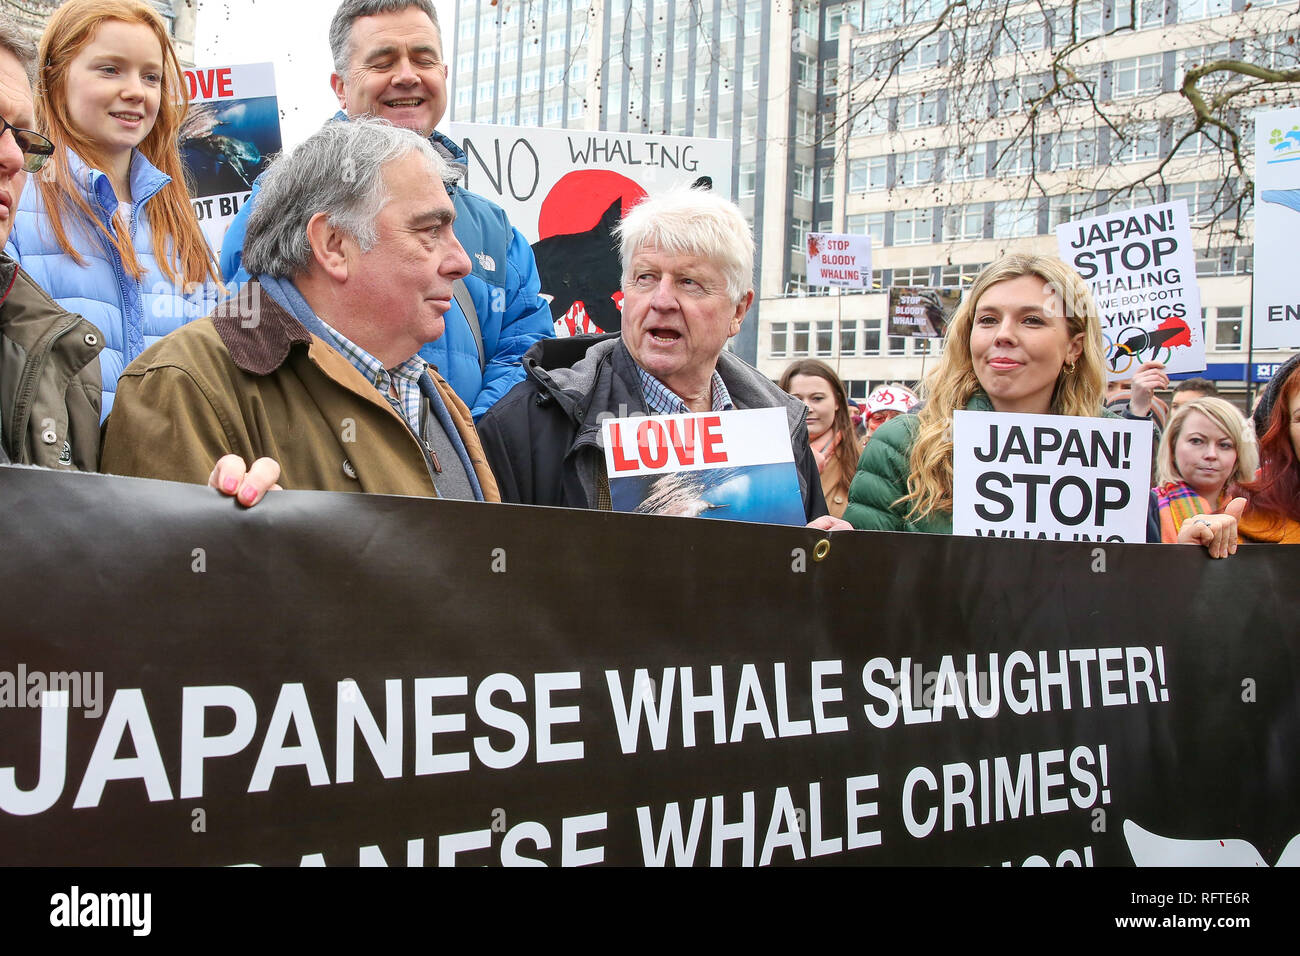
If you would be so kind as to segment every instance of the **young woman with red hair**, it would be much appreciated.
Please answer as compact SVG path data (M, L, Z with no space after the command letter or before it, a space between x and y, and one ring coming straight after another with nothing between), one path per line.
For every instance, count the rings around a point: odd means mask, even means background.
M1250 504L1238 524L1239 537L1249 541L1300 544L1300 356L1296 356L1283 365L1268 386L1256 414L1256 429L1259 436L1260 469L1255 480L1243 483L1232 493L1247 496Z
M101 361L104 389L102 417L107 417L120 371L161 336L212 311L219 289L219 270L202 234L187 194L176 135L188 106L181 70L162 18L151 6L138 0L68 0L51 17L39 44L37 127L59 147L40 175L29 178L6 251L62 306L91 320L105 336Z

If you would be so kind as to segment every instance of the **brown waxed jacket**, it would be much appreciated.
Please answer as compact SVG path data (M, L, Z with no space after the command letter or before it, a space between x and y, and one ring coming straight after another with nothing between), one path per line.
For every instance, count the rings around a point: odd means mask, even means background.
M434 497L436 493L423 446L396 411L343 355L313 334L265 293L255 296L260 308L254 323L220 309L214 315L180 328L151 347L123 372L105 432L101 469L108 473L205 484L217 459L234 453L249 463L264 456L280 463L283 489L343 491ZM430 375L452 417L487 501L501 500L467 407L431 368Z
M0 463L30 464L66 470L95 471L99 457L101 398L101 377L98 355L103 346L103 335L91 322L62 308L11 259L0 254Z

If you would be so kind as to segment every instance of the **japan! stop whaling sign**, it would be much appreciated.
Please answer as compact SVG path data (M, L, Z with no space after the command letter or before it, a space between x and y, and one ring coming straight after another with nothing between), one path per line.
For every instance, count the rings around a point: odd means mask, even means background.
M871 239L869 235L809 233L806 241L807 281L810 286L833 286L853 288L871 288Z
M1294 260L1294 237L1300 222L1300 107L1256 113L1256 148L1254 278L1252 336L1254 348L1285 348L1300 345L1300 285L1297 281Z
M1075 541L1145 541L1152 447L1151 422L1051 415L1015 415L1006 413L958 411L954 413L953 436L954 490L953 533L971 536L1010 537Z
M1206 369L1194 253L1186 203L1180 200L1065 223L1056 227L1060 254L1088 284L1100 315L1109 381L1129 379L1145 361L1162 361L1170 373L1198 371Z

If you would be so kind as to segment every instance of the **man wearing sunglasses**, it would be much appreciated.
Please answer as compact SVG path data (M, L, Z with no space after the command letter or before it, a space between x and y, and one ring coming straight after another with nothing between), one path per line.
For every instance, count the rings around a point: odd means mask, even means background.
M97 357L102 347L102 335L92 323L59 307L15 262L0 253L0 463L30 464L65 470L95 471L98 459L101 376ZM30 79L36 48L8 18L0 15L0 248L9 235L28 172L37 172L55 149L48 139L30 130L34 123L34 105Z

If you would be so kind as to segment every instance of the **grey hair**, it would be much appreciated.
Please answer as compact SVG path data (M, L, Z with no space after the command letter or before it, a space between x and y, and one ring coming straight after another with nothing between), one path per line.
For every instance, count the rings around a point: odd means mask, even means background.
M22 67L30 82L34 81L37 52L35 44L8 15L0 13L0 48L12 54Z
M737 206L725 198L709 190L679 186L645 199L628 212L614 230L620 244L620 257L625 281L629 281L632 259L642 248L654 248L672 256L692 256L712 261L722 271L732 303L738 305L753 288L754 244L752 229Z
M346 77L352 54L351 36L353 24L358 18L386 13L396 13L414 7L425 13L430 19L441 38L441 31L435 9L431 0L343 0L333 18L329 30L329 39L335 72L342 77Z
M377 242L376 219L389 198L382 173L386 166L415 151L426 159L431 174L450 184L457 175L448 162L421 136L380 119L361 117L327 124L297 147L277 158L263 178L257 202L249 218L243 249L243 263L250 275L266 274L283 279L306 273L314 257L307 235L307 225L315 214L326 213L330 224L352 235L365 253Z

